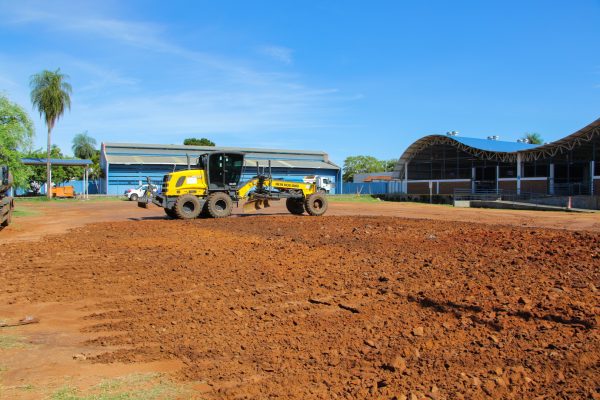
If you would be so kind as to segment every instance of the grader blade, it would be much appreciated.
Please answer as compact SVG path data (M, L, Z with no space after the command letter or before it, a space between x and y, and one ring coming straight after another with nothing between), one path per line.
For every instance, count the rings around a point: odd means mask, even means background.
M247 202L243 205L243 209L245 213L247 213L262 209L262 208L266 208L270 207L270 202L266 199L258 199L256 200L252 200Z

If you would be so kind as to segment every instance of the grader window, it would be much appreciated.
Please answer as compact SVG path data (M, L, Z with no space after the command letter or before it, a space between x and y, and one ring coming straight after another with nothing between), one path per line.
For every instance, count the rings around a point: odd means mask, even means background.
M210 155L209 160L209 168L208 168L210 187L212 189L230 189L236 187L239 183L242 174L243 162L243 154L236 154L218 153Z

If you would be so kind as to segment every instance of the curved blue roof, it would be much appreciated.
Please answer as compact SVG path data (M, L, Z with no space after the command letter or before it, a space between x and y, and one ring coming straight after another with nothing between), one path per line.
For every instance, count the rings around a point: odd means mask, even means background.
M513 142L494 140L475 138L452 136L451 138L465 145L482 150L498 152L514 152L532 149L540 145L536 145L527 143Z
M437 134L425 136L415 141L407 148L399 159L394 170L395 176L402 176L406 164L419 152L429 146L436 144L443 144L453 146L482 159L506 162L516 162L518 155L522 161L528 161L537 160L542 157L553 157L566 150L572 150L573 148L600 136L600 117L594 121L578 131L557 141L540 145L526 143L501 141L495 140L442 135Z

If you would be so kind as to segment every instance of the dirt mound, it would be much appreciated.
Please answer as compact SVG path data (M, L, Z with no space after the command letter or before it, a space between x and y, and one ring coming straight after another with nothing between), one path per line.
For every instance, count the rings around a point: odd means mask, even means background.
M599 301L600 269L600 234L375 217L263 217L220 220L172 221L140 221L89 225L32 246L29 242L9 244L1 250L6 260L0 283L11 302L70 301L87 297L107 299L87 315L99 337L93 342L111 349L95 357L95 362L179 359L186 365L177 376L211 389L204 395L210 398L278 397L291 398L434 398L533 398L537 397L586 398L596 396L600 379Z

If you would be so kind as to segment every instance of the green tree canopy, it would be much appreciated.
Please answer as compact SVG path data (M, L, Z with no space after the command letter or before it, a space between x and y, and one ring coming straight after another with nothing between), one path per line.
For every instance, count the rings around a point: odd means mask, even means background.
M382 161L384 168L383 172L390 172L394 171L395 166L398 161L398 159L392 159L388 160L384 160Z
M389 171L393 170L396 160L391 161L381 160L371 156L358 155L360 156L349 156L344 160L343 175L343 182L352 182L355 174L363 173L380 172Z
M71 102L70 95L72 91L71 85L67 81L68 75L62 74L59 69L52 71L45 70L37 74L32 75L30 80L31 92L31 100L34 107L38 109L40 116L44 118L48 129L47 140L47 149L46 182L52 182L50 161L51 155L51 132L54 127L56 122L64 113L65 109L70 109ZM51 191L48 189L47 197L51 199Z
M79 158L84 159L92 159L92 158L96 152L96 147L97 143L95 139L89 136L87 130L74 136L72 143L72 150L74 155Z
M539 133L525 133L522 138L523 139L525 139L529 142L527 143L536 144L542 144L544 143L543 139Z
M215 146L214 142L206 138L196 139L198 138L186 138L183 143L184 145L205 146Z
M30 168L22 164L20 160L23 151L29 150L34 136L34 129L32 121L25 110L17 104L12 102L5 96L0 93L0 164L5 164L9 166L14 178L15 186L20 187L26 187L28 182L27 177L30 172Z

